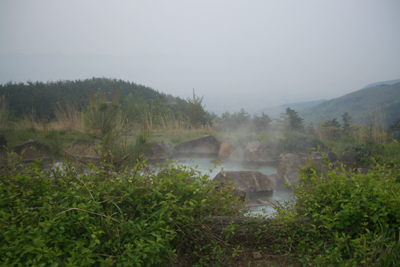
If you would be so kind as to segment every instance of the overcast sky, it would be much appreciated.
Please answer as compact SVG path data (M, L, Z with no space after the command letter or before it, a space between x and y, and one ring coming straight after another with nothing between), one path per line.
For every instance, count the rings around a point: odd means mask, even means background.
M108 77L127 80L146 85L163 92L177 96L186 97L192 93L192 88L209 103L223 99L235 99L249 105L269 106L287 101L294 102L337 97L361 88L370 83L400 78L400 0L321 1L279 0L273 1L234 1L204 0L200 1L144 0L138 1L64 0L38 1L0 0L0 82L36 80L84 79L90 77Z

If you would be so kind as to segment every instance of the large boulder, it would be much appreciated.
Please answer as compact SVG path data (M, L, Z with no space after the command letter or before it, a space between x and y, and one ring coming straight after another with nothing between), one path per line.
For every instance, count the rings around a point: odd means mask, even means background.
M42 142L30 139L29 140L18 145L12 148L12 151L16 153L20 156L22 155L22 160L46 159L51 158L55 155L54 154L52 148L48 145Z
M274 183L270 180L268 176L260 172L256 171L228 171L226 172L221 172L215 176L213 180L221 183L232 182L236 182L236 189L246 192L246 199L251 201L255 201L260 198L268 196L272 194L274 189Z
M185 154L206 155L218 155L220 149L220 145L217 139L213 136L207 136L202 138L190 141L184 142L179 144L174 147L175 153L176 154Z
M325 171L327 167L326 166L320 153L313 152L309 154L296 154L292 153L286 154L279 160L277 168L276 183L278 188L282 188L287 181L293 186L297 184L299 176L301 172L302 167L306 166L307 162L310 167L318 168L319 169Z
M227 141L223 141L221 145L219 150L218 159L219 161L223 161L227 160L235 149L234 144L232 141L228 140Z
M301 167L305 166L306 162L306 154L296 154L290 153L285 155L279 160L277 168L277 174L276 178L277 186L280 188L284 186L286 182L288 182L293 186L298 183L297 181L299 177L300 173L300 167Z
M148 143L143 147L144 159L153 160L155 161L164 160L173 156L174 152L174 150L171 145L162 141L163 142L150 142Z
M250 162L262 164L265 163L271 163L276 162L279 155L279 150L277 146L272 144L262 143L258 141L253 141L246 144L240 146L235 149L229 158L232 160L240 162Z

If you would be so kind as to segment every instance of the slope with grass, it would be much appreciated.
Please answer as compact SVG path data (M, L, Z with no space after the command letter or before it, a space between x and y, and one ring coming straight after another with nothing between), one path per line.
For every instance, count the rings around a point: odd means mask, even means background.
M338 98L336 98L320 104L314 107L303 110L299 112L299 115L307 121L312 121L312 122L332 120L332 119L336 118L340 119L342 115L346 112L357 122L364 122L368 116L369 113L375 110L381 109L384 113L386 112L390 115L386 117L386 126L393 122L399 115L394 114L400 114L400 105L398 104L400 100L400 82L393 84L383 84L362 89L343 96Z

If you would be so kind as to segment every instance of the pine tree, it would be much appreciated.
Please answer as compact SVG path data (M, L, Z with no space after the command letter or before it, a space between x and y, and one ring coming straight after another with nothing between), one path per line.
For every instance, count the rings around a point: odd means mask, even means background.
M304 120L300 117L296 111L288 107L283 115L284 119L285 130L288 131L299 131L299 132L303 131L304 127Z
M202 106L202 103L204 96L200 98L195 95L195 91L193 88L193 98L187 98L187 103L188 101L187 108L189 125L194 128L198 127L202 122L203 124L205 113L204 106Z
M349 112L345 112L342 116L343 125L342 126L342 130L345 135L350 135L351 133L351 128L350 126L352 122L352 117L347 113Z

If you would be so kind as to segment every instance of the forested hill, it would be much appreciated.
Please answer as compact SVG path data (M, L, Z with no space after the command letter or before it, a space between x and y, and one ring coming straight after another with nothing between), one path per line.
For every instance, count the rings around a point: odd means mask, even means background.
M299 115L306 120L314 122L331 120L335 118L340 119L342 115L346 112L357 122L363 122L368 116L368 114L374 110L381 110L386 120L386 125L388 125L400 117L400 82L393 84L383 84L376 86L365 88L343 96L328 101L311 108L305 109L299 112Z
M120 102L122 102L127 98L132 99L136 102L146 103L150 105L155 101L159 105L168 106L168 109L175 113L179 112L183 112L187 102L179 98L159 92L149 87L121 80L102 78L92 78L90 79L69 81L71 80L44 83L40 82L14 83L10 82L0 86L0 96L5 95L8 101L11 110L15 116L19 116L32 113L32 109L40 117L53 118L55 108L59 103L63 105L67 102L85 108L89 103L89 88L93 89L94 95L98 94L100 90L105 93L110 101L118 83L120 94Z

